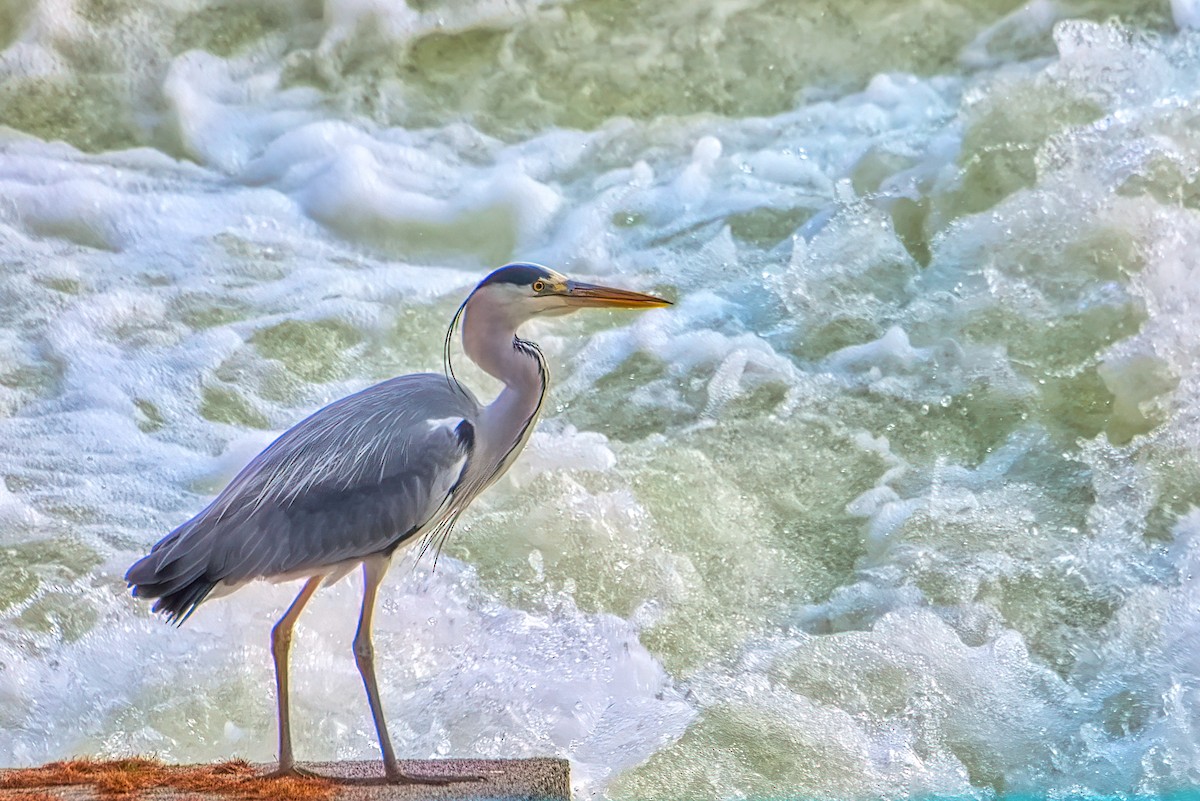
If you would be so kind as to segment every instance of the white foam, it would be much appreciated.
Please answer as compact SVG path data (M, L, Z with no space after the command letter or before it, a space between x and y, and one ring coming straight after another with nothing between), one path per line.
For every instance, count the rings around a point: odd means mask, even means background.
M524 16L580 11L533 3L390 5L353 0L220 56L164 48L193 6L144 9L145 39L125 57L144 61L132 127L160 146L95 155L13 134L0 142L0 454L0 545L24 559L0 595L0 752L23 764L80 752L161 754L176 759L273 756L268 629L292 588L255 585L205 607L178 632L153 623L119 578L130 561L194 511L275 434L321 404L397 371L440 368L442 330L462 294L494 263L513 255L677 299L672 309L533 324L556 377L543 423L509 477L475 505L435 575L400 564L385 587L376 651L394 738L406 755L571 756L580 797L909 796L1041 792L1157 793L1187 786L1198 768L1196 542L1194 445L1200 435L1197 333L1196 58L1192 33L1144 36L1115 24L1064 20L1074 5L1032 2L974 38L959 56L969 74L876 76L854 93L762 116L612 120L591 130L488 136L459 119L412 131L363 118L317 86L356 87L355 61L374 35L402 49L432 31L516 29ZM353 582L321 594L302 620L295 666L295 717L301 758L374 758L375 743L348 645L357 601ZM38 2L0 59L4 76L70 80L69 44L101 35L72 2Z
M1195 28L1200 27L1200 5L1192 0L1171 0L1170 4L1172 17L1176 25L1180 28Z

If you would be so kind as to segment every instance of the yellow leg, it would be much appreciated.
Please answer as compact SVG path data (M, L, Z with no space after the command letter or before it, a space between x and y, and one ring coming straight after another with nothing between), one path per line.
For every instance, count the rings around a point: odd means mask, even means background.
M275 666L278 711L279 751L279 766L276 774L282 775L298 773L294 761L290 732L288 684L288 660L293 629L297 619L307 603L318 588L325 576L314 576L308 580L294 601L272 630L272 650Z
M395 756L386 724L376 681L371 626L379 586L389 566L389 559L380 557L365 561L363 566L364 586L362 609L354 644L355 657L364 685L376 728L383 760L386 779L390 783L439 785L446 785L456 782L480 782L479 776L452 776L424 777L407 774L400 768Z
M374 654L371 629L378 588L389 566L388 559L369 559L363 563L364 588L360 619L354 642L354 651L357 665L363 681L376 728L386 775L389 781L402 781L406 778L397 763L386 724L377 685L374 663Z

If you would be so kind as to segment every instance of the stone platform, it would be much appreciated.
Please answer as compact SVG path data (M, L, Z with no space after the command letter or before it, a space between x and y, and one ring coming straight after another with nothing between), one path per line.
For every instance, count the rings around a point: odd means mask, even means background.
M570 801L569 763L566 759L537 758L520 760L488 760L452 759L423 761L417 760L401 760L402 769L414 776L478 776L479 782L457 782L447 785L395 785L375 784L339 786L338 801L379 801L427 799L431 801L464 801L480 799L504 799L508 801ZM355 780L383 779L381 762L349 762L311 763L302 766L325 776Z
M444 785L428 784L393 785L384 783L381 763L377 761L348 761L299 764L302 768L333 779L335 784L320 796L332 801L418 801L570 801L569 762L563 759L534 758L519 760L446 759L442 760L401 760L401 768L410 775L424 777L475 777L475 781L459 781ZM17 771L0 769L0 800L79 801L115 797L97 793L97 787L85 784L3 787L5 776L15 776ZM221 801L246 796L236 791L225 790L210 792L195 789L179 790L159 787L116 797L136 801ZM206 766L177 766L167 770L184 772ZM260 774L270 771L274 765L255 765ZM253 792L253 797L264 797Z

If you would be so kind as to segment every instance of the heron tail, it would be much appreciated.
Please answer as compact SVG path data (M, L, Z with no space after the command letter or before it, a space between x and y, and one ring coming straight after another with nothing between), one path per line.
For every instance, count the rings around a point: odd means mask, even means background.
M163 614L168 622L176 626L181 625L209 595L217 583L206 576L206 565L197 560L182 558L178 549L170 547L182 534L182 530L177 530L153 548L151 553L139 560L130 567L125 576L134 596L140 598L157 599L151 611Z

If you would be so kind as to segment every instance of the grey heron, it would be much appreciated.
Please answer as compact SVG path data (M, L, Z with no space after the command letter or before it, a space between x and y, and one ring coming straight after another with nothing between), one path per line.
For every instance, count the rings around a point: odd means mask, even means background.
M516 335L521 325L534 317L558 315L589 307L645 309L670 305L669 301L650 295L575 281L538 264L510 264L491 273L474 288L452 319L445 338L445 374L410 374L387 380L325 406L284 433L244 467L205 509L160 540L125 576L136 597L157 599L152 610L181 625L201 603L256 579L305 579L301 591L272 630L279 740L279 775L300 773L294 761L289 726L288 657L295 622L316 590L362 565L364 589L353 650L375 724L387 781L445 783L402 772L391 745L377 686L371 630L377 591L393 556L408 545L439 548L468 504L505 472L527 443L544 402L548 380L547 363L538 347ZM465 355L504 385L493 401L483 405L454 375L449 354L455 328L460 328Z

